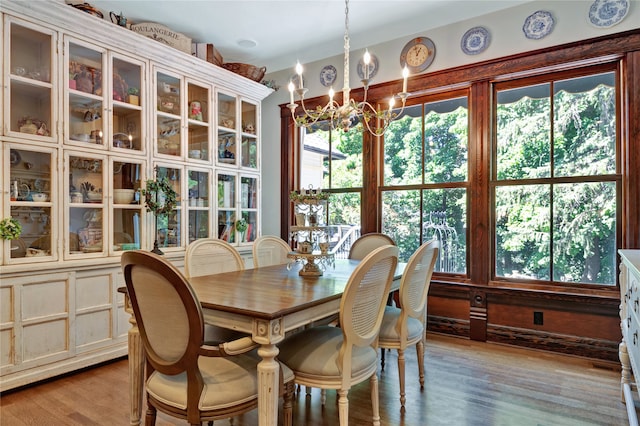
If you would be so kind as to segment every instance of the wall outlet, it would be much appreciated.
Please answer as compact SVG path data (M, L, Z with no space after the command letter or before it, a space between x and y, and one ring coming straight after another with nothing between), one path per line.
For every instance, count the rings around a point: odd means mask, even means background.
M543 312L539 311L534 311L533 314L533 324L536 325L543 325Z

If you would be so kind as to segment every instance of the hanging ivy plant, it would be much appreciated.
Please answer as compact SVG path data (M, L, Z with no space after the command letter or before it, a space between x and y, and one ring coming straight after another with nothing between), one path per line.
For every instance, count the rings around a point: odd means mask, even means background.
M177 206L177 194L166 177L162 177L155 180L148 180L144 189L141 191L143 196L145 196L145 204L147 211L153 212L156 216L169 213Z
M5 218L0 221L0 238L4 240L12 240L16 239L20 236L22 231L22 227L18 220L11 217Z

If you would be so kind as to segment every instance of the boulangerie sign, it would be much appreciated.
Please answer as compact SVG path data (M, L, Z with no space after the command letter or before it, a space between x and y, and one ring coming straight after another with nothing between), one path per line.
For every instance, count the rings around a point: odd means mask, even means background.
M190 38L167 27L161 24L150 22L145 22L141 23L133 24L129 27L132 31L153 39L169 46L182 51L186 53L191 54L192 43Z

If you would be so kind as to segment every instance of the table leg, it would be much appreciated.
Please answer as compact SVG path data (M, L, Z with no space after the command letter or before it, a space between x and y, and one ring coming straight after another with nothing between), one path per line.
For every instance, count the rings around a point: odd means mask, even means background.
M276 426L278 422L279 380L279 365L275 358L280 352L275 344L262 344L258 351L258 353L262 360L258 365L258 400L259 426Z
M125 294L125 311L130 314L129 323L132 325L128 332L128 353L129 373L130 387L129 391L130 397L130 426L136 426L140 425L143 399L144 373L145 354L136 321L131 307L129 298Z

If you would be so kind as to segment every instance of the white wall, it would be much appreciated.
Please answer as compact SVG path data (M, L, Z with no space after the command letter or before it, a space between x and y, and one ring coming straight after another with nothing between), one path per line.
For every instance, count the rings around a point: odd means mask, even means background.
M379 70L372 84L401 79L399 57L402 47L415 36L427 36L435 43L436 53L434 61L425 73L436 71L487 60L624 31L640 28L640 0L631 0L628 15L618 24L609 28L599 28L592 25L588 17L592 0L542 0L528 3L498 12L384 43L368 47L369 51L379 58ZM278 105L289 102L288 82L293 74L296 58L291 57L291 69L266 75L264 79L274 79L281 88L263 101L262 113L263 171L262 221L264 234L280 235L280 110ZM343 57L337 56L305 65L305 85L309 90L307 97L320 96L327 93L327 88L321 85L319 79L320 70L326 65L334 65L339 73L333 90L339 91L342 87ZM523 23L528 16L538 10L550 11L555 20L555 26L550 34L539 40L531 40L525 37L522 30ZM488 49L477 55L465 55L460 48L461 37L467 30L476 26L485 26L492 36ZM364 51L352 51L350 57L350 86L355 89L361 86L356 73L356 65ZM336 34L336 42L342 44L342 34Z

